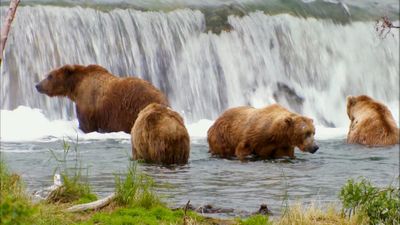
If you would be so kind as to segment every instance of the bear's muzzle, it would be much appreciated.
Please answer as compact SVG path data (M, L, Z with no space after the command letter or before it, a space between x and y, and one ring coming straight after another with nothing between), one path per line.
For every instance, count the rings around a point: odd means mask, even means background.
M43 89L41 85L39 84L41 83L37 84L36 83L35 88L36 88L38 92L43 93Z
M319 145L318 147L315 143L310 149L309 152L313 154L319 149Z

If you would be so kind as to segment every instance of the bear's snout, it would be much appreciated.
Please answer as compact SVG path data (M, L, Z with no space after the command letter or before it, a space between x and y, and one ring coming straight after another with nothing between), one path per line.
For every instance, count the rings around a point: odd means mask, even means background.
M319 146L318 146L314 144L311 148L309 152L313 154L319 149Z
M41 85L39 84L41 83L39 83L35 85L35 89L36 88L38 92L43 93L43 89Z

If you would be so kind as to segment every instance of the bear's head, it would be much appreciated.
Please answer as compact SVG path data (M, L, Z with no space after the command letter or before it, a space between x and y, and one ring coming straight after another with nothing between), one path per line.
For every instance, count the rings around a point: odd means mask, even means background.
M84 67L79 65L65 65L61 67L51 71L46 77L46 78L41 81L35 86L38 92L45 94L51 97L56 96L66 96L70 94L75 86L77 78L77 73L83 70Z
M302 151L304 152L315 153L319 148L316 144L314 140L315 130L312 119L302 116L296 116L292 117L289 117L284 120L288 124L289 128L293 133L290 135L292 140L291 141L292 145L296 146L297 147Z
M354 114L353 112L355 107L359 102L372 101L372 100L369 96L363 95L359 95L361 96L347 96L346 101L347 99L347 113L350 120L353 121L354 119Z

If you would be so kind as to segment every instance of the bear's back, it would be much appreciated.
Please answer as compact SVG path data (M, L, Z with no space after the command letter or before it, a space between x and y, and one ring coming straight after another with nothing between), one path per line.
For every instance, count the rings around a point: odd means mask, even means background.
M153 103L145 107L139 114L138 118L133 127L131 133L132 138L133 154L136 159L143 159L150 162L165 164L184 164L188 161L190 149L190 144L189 135L184 125L182 117L176 112L169 109L164 105Z
M370 98L361 98L353 107L352 111L354 119L351 124L348 136L348 143L356 143L374 146L387 145L391 145L399 143L399 130L393 117L389 109L383 104Z
M109 131L107 132L118 131L123 131L127 133L130 133L132 127L140 111L151 103L158 103L164 105L169 105L169 104L164 94L159 90L148 82L138 78L128 77L130 78L123 78L113 79L109 82L105 92L98 100L99 102L99 107L97 110L97 117L99 125L99 129Z

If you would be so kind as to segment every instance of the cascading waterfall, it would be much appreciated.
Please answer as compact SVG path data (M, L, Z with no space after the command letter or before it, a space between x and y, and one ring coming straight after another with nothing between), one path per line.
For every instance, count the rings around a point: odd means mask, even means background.
M399 32L394 32L382 41L374 30L374 22L355 22L344 25L327 20L300 18L284 14L271 16L260 12L253 12L243 17L229 16L228 21L231 28L218 34L206 32L204 13L196 10L182 9L166 12L144 12L131 9L116 9L106 12L80 7L66 8L49 6L19 7L7 45L2 73L1 102L2 109L12 109L19 105L42 109L49 118L71 119L75 117L72 103L64 98L50 98L35 91L34 84L43 78L48 71L64 64L100 64L113 73L121 76L136 75L150 81L166 93L173 107L184 115L189 123L203 118L214 119L228 107L243 105L262 106L276 102L314 118L317 124L334 127L347 126L348 121L345 109L345 97L350 94L367 94L388 104L397 118L399 114Z
M204 26L202 14L198 11L184 10L175 11L167 14L155 12L146 13L132 10L114 10L108 14L92 9L74 8L46 7L20 7L11 33L5 55L2 88L2 108L9 109L21 105L44 109L46 114L52 118L70 118L73 114L72 103L64 98L52 99L38 94L33 85L43 78L49 70L65 64L99 64L108 69L114 74L125 75L137 75L148 80L165 91L168 90L167 68L185 40L190 36L200 32Z

